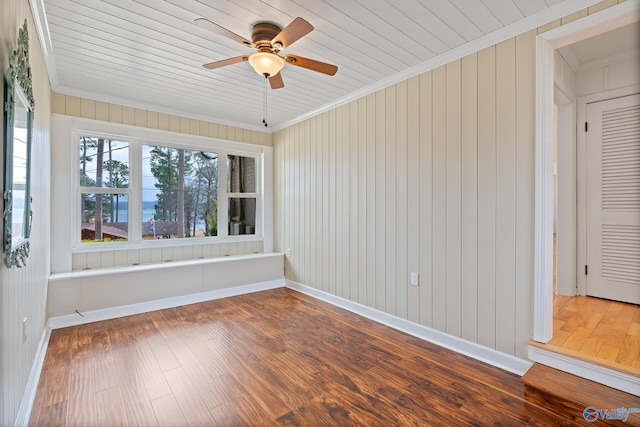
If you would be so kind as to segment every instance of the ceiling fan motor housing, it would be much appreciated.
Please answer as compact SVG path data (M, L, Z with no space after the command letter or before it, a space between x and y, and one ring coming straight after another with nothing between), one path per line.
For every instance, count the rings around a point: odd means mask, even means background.
M264 22L254 25L252 32L252 41L256 49L260 51L276 52L282 48L282 43L277 43L271 44L272 39L278 35L282 31L280 27L274 24Z

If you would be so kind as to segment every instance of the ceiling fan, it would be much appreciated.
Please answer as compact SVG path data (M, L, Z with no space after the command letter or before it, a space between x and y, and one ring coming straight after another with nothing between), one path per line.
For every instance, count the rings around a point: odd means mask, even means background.
M205 18L194 19L195 24L201 27L257 50L257 52L250 55L244 55L204 64L203 68L214 69L242 62L248 61L257 73L268 78L272 89L278 89L284 87L284 83L280 71L286 63L332 76L336 74L338 66L291 54L280 56L278 52L288 47L314 29L312 25L302 18L298 17L282 30L278 25L268 22L258 22L252 27L251 41Z

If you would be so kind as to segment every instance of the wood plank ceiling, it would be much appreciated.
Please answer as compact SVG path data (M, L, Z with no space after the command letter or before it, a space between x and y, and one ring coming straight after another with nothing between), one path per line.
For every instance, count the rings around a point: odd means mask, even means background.
M272 128L329 104L471 41L554 7L558 9L562 2L558 0L281 0L274 1L243 0L38 0L43 2L51 42L52 86L56 92L191 117L255 128L261 124L263 108L263 79L245 62L214 70L205 70L201 64L253 52L250 48L196 26L194 18L205 17L249 39L252 25L260 21L269 21L284 27L298 15L316 27L314 31L283 51L339 65L339 72L333 78L288 64L282 72L286 88L269 91L268 117Z

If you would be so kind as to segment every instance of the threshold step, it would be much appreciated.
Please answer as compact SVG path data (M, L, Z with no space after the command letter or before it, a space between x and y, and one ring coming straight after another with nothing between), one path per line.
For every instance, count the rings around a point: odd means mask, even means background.
M594 421L596 416L599 423L604 421L608 411L610 416L616 416L620 413L624 413L623 409L628 410L626 421L623 425L640 427L640 397L558 370L535 362L532 367L521 377L521 381L526 385L545 393L570 402L580 407L589 408L587 417ZM612 420L612 421L620 423L622 419ZM595 414L596 409L603 412Z

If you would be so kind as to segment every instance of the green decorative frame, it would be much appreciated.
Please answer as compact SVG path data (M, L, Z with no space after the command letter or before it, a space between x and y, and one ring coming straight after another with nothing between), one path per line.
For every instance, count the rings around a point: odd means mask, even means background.
M33 117L35 106L33 97L31 67L29 61L29 44L26 18L22 27L19 31L17 47L9 52L9 66L5 76L4 123L5 127L4 132L5 137L4 146L4 186L3 197L4 201L3 224L3 250L5 254L7 267L21 267L26 265L26 260L29 254L29 241L32 219L30 185L32 131ZM26 169L26 179L24 193L24 203L22 229L22 234L16 238L12 237L13 214L14 168L14 132L16 113L16 100L26 110L27 120L26 124L27 132L25 165Z

